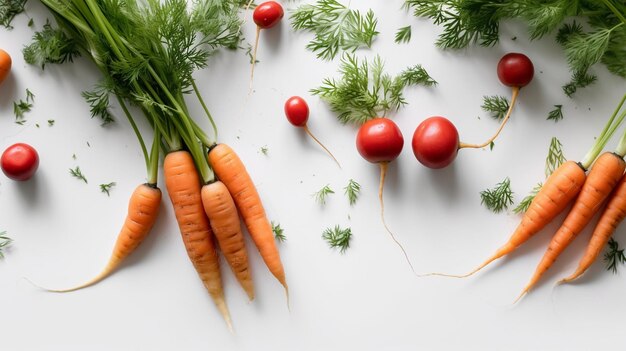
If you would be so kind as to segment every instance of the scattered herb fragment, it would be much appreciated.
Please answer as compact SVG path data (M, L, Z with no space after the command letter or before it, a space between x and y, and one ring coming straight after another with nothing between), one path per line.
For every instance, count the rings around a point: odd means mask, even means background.
M339 80L328 78L323 80L322 86L311 90L312 94L319 96L328 103L333 111L339 113L337 117L341 123L346 124L350 123L360 125L367 121L380 115L386 115L389 110L396 111L407 103L403 95L404 88L415 85L431 86L437 84L420 64L409 67L393 78L389 75L383 72L384 65L380 56L376 56L371 63L365 60L361 62L353 55L345 53L342 57L339 70L341 76Z
M327 196L331 194L334 194L334 191L328 186L330 185L325 185L325 186L315 193L313 195L316 201L321 204L325 204L326 202Z
M547 119L547 120L551 120L555 122L557 122L563 119L564 118L562 110L562 105L554 105L555 108L549 112Z
M481 200L481 204L485 205L487 208L495 213L499 213L503 210L508 209L508 207L514 203L513 198L513 193L510 186L510 180L507 176L503 181L499 183L492 189L487 189L480 192Z
M548 152L545 163L545 176L547 177L551 175L559 166L566 161L566 159L563 153L562 146L561 142L555 137L553 137L550 143Z
M286 240L286 236L284 235L284 231L281 227L279 223L276 223L276 224L272 221L271 223L273 232L276 240L280 242L285 242Z
M326 60L331 60L335 58L340 50L353 52L362 47L371 47L373 39L380 33L376 30L377 21L372 10L368 10L364 16L357 10L352 10L335 0L319 0L314 4L307 4L299 6L290 16L291 23L294 30L306 30L314 33L314 39L309 42L306 48L316 53L318 58Z
M265 146L263 146L260 148L260 152L264 155L268 155L268 148L265 144Z
M612 238L609 239L607 252L605 252L604 259L606 265L606 269L613 272L613 273L617 273L617 267L618 263L622 264L626 263L626 256L624 253L624 249L619 249L619 243Z
M55 120L49 119L51 120L47 120L48 126L53 126L55 124Z
M342 229L338 224L333 228L329 228L325 229L321 237L328 243L331 248L338 248L342 254L349 248L350 242L352 235L351 229L349 228Z
M410 41L411 37L411 27L410 25L408 26L402 27L398 29L395 35L395 42L398 43L407 43Z
M57 28L53 28L49 22L46 22L41 31L36 32L32 38L33 42L27 46L22 50L23 56L26 63L40 66L44 70L46 63L59 64L67 62L72 62L74 57L80 56L79 47L75 40L67 36L65 32Z
M71 175L74 177L83 181L87 184L88 182L84 175L82 173L78 165L74 169L70 168L69 170Z
M15 118L15 123L22 125L25 122L24 117L25 113L30 112L33 106L34 98L34 94L28 89L26 89L26 96L25 100L20 100L16 102L13 102L13 107Z
M513 209L513 212L517 214L525 213L531 204L537 194L540 190L543 185L542 183L538 183L531 191L527 196L523 198L521 202Z
M112 183L100 184L99 186L102 192L107 194L107 196L110 196L110 190L117 184L114 182L110 182Z
M361 188L359 183L358 183L352 179L350 179L346 187L344 187L344 192L345 194L348 198L350 205L354 205L356 202L358 198L360 191Z
M9 246L12 242L12 239L7 236L6 235L6 231L2 231L1 233L0 231L0 258L4 258L4 249Z
M509 102L507 98L503 96L483 96L483 103L481 107L484 111L489 112L491 117L497 120L502 120L506 115L508 111L509 107Z

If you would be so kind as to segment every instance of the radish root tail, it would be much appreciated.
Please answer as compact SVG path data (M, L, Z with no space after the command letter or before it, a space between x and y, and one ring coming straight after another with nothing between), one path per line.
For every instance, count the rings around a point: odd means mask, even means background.
M330 151L330 150L323 145L312 133L309 129L307 125L303 125L305 126L303 127L305 131L316 143L324 149L327 153L335 162L339 167L340 168L342 168L339 162L335 157Z
M459 144L459 149L466 148L483 148L491 144L499 135L503 129L510 117L514 106L518 97L520 88L518 87L512 87L512 95L511 102L508 109L506 114L501 123L495 134L489 139L485 142L481 144L472 144L461 142Z
M379 197L381 212L381 218L384 226L393 241L395 242L402 252L404 256L414 275L418 276L411 262L407 253L404 248L401 244L396 238L392 231L389 228L386 222L384 214L384 209L383 192L384 184L388 166L388 162L380 162L380 176L379 193Z

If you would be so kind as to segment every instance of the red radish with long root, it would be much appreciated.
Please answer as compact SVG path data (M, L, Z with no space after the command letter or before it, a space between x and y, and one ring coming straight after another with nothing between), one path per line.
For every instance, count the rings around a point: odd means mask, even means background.
M394 242L400 247L411 269L415 272L407 253L388 226L385 220L384 211L383 189L389 163L397 158L403 149L404 143L404 139L400 129L397 124L387 118L382 117L372 119L364 123L360 128L357 134L356 141L356 146L359 153L364 159L372 163L378 164L380 168L379 197L381 217L384 226Z
M280 22L284 15L284 9L280 4L274 1L267 1L258 5L253 12L253 20L257 26L254 45L251 65L250 82L250 92L252 92L252 87L256 60L260 33L262 29L268 29L274 27Z
M286 117L291 124L297 127L303 128L306 133L321 147L325 150L328 154L337 164L341 168L340 164L333 154L314 136L310 130L307 125L309 114L309 108L307 103L302 97L298 96L291 96L285 103L284 109Z
M512 88L512 97L507 111L495 134L484 142L479 144L460 142L458 132L454 124L444 117L439 116L429 117L419 124L414 133L412 141L413 152L418 161L427 167L435 169L444 168L453 162L459 150L465 148L483 148L489 146L499 135L510 118L513 108L516 102L521 88L526 86L532 81L534 74L534 67L531 60L525 55L520 53L510 53L503 56L499 61L497 67L497 74L501 83Z

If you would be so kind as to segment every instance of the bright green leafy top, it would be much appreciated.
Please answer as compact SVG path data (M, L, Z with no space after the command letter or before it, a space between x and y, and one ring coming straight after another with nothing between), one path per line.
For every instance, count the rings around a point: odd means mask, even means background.
M499 41L501 21L509 19L521 20L527 24L530 40L538 39L548 34L557 32L557 42L563 45L572 76L571 81L562 88L569 97L578 89L593 83L597 77L588 71L594 64L601 62L614 74L626 79L626 3L619 0L461 0L405 0L405 6L413 10L414 16L430 18L435 24L443 25L443 30L436 43L439 47L454 49L463 48L476 43L483 46L493 46ZM568 20L574 17L585 19L590 29L586 33L580 24Z
M403 91L407 86L418 85L431 86L437 84L420 64L407 68L394 78L384 72L384 65L380 56L376 56L371 62L364 60L360 62L353 54L343 54L339 70L341 78L337 80L329 78L324 79L322 86L311 90L312 94L317 95L330 104L331 109L338 114L339 121L344 124L350 123L359 125L378 116L386 116L389 111L396 111L407 103L403 95Z
M352 235L351 228L341 228L338 224L333 228L328 228L323 231L322 238L328 243L330 247L335 248L339 248L341 254L343 253L349 248Z
M299 6L290 16L292 27L296 30L308 30L316 35L306 48L316 53L318 58L333 60L341 50L353 52L360 47L371 47L374 37L380 33L376 30L377 22L371 9L363 16L358 10L353 10L335 0L319 0L313 5L308 4Z

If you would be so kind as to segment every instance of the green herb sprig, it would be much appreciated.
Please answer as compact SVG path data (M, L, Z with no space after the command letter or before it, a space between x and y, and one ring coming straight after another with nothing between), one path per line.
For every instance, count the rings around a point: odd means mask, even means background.
M112 182L108 183L100 184L99 186L102 193L106 193L107 196L110 196L110 192L111 190L116 184L115 182Z
M331 248L338 248L342 254L349 248L352 235L351 228L341 228L338 224L333 228L329 228L325 229L321 237L328 243Z
M361 188L360 184L355 181L351 178L348 183L344 189L344 194L348 197L349 203L350 205L354 205L356 202L358 198Z
M69 171L72 176L78 179L84 181L87 185L88 183L88 182L86 178L83 174L78 165L74 169L70 168Z
M6 231L2 231L1 233L0 231L0 258L4 258L4 249L9 246L12 242L13 240L6 235Z
M502 120L506 115L509 109L509 102L507 98L503 96L483 96L483 103L481 107L484 111L489 112L491 117L497 120Z
M314 39L309 42L306 48L316 53L318 58L329 60L334 59L341 50L353 52L362 47L371 47L373 40L379 33L376 29L377 21L372 10L367 11L365 15L361 14L358 10L353 10L335 0L319 0L314 4L300 5L290 16L291 24L294 30L306 30L314 33Z
M612 273L617 273L618 264L622 264L626 263L626 256L624 253L625 249L620 249L617 241L612 238L611 237L608 243L608 248L604 256L604 260L607 270L614 272Z
M275 239L280 242L285 242L286 240L286 236L285 236L283 228L282 229L279 223L274 223L272 220L271 224Z
M396 111L407 103L402 92L406 87L419 85L431 86L437 83L420 64L406 69L394 77L384 72L384 65L380 56L376 56L370 63L366 60L360 61L356 56L349 54L344 54L341 59L339 71L341 77L337 79L326 78L319 88L312 89L311 93L318 96L329 104L332 110L338 114L337 118L344 124L354 124L359 125L379 115L386 116L389 111Z
M318 203L324 205L326 202L328 196L335 193L330 187L329 185L326 185L323 187L318 191L313 194L313 196Z
M547 120L551 120L555 122L557 122L563 119L564 117L562 110L563 105L554 105L554 109L550 111L548 115Z
M480 192L481 204L485 205L487 208L495 213L498 213L504 210L508 209L508 207L514 203L513 198L513 193L510 184L510 180L507 176L502 182L498 183L495 187L491 189L487 189Z
M11 24L16 15L24 12L25 6L27 0L4 0L0 2L0 25L8 29L12 29L13 28Z
M545 176L548 177L559 167L566 161L563 151L562 145L558 138L553 137L550 142L548 153L546 157L545 164Z
M410 41L412 33L412 29L410 25L408 26L402 27L397 30L394 41L397 43L407 43Z
M513 212L517 214L524 213L526 212L529 207L539 191L540 191L543 185L542 183L538 183L530 192L527 196L523 198L521 202L513 209Z

